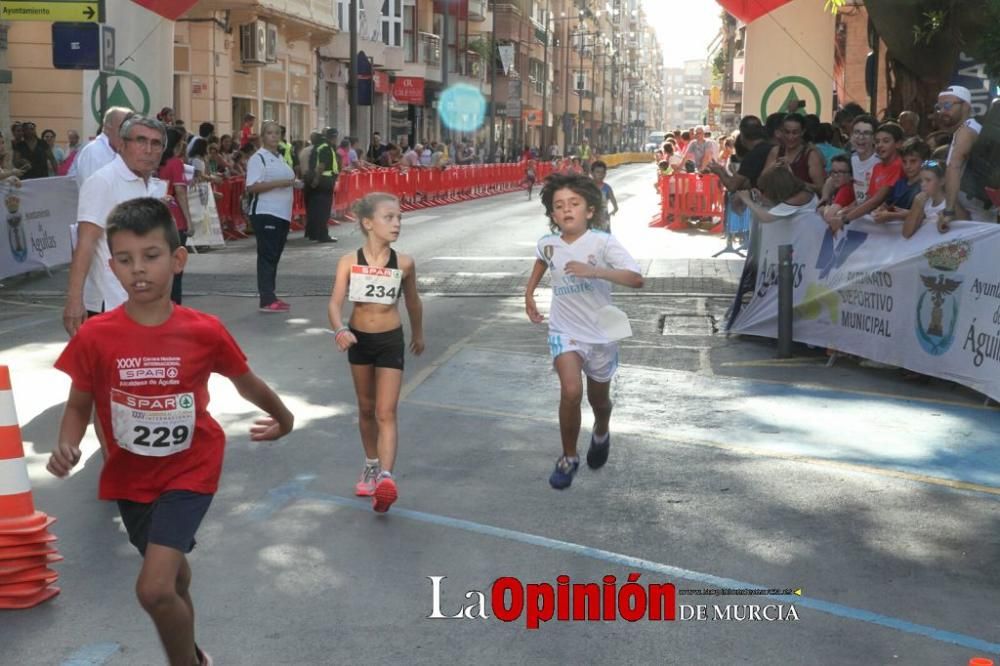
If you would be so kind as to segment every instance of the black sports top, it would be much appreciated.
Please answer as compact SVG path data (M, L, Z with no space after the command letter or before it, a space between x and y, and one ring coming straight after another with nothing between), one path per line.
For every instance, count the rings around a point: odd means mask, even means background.
M390 254L388 262L384 268L398 269L398 264L396 252L390 248ZM367 262L363 252L363 248L359 248L357 251L357 265L368 266Z

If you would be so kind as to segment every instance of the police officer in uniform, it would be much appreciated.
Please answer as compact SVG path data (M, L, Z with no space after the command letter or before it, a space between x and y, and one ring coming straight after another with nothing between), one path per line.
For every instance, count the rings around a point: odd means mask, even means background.
M337 155L334 147L338 134L336 129L327 128L314 145L309 162L309 187L306 194L307 222L305 232L306 238L322 243L335 242L337 239L329 235L328 224L333 202L333 191L339 171Z

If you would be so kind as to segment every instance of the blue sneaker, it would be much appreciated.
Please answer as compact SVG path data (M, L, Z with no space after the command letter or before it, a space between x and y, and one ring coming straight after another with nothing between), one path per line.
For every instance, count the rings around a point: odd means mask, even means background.
M565 456L561 456L557 461L555 468L550 476L549 481L552 488L561 490L567 488L571 485L573 478L579 467L579 460L571 461Z
M587 464L592 469L599 469L606 463L609 455L610 443L610 434L609 432L606 441L602 443L597 443L594 438L593 433L587 455Z

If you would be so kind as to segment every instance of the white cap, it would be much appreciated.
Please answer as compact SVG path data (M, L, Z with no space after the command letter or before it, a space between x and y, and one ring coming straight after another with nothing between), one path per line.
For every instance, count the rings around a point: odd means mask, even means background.
M970 91L965 87L956 85L952 85L940 93L938 97L947 96L952 96L957 98L966 103L971 104L972 100Z

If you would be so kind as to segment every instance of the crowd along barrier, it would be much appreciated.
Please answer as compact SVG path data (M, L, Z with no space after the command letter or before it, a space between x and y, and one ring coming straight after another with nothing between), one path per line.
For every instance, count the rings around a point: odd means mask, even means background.
M724 229L723 219L725 212L725 190L719 178L713 174L683 173L675 173L668 175L661 174L656 185L660 195L660 212L650 223L650 227L663 227L671 230L678 231L690 228L692 219L711 220L719 221L710 229L710 233L721 233Z

